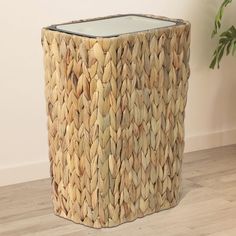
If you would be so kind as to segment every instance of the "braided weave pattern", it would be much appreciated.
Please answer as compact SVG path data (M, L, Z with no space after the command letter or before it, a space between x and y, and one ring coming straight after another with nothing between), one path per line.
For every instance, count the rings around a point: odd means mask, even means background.
M44 53L46 99L47 103L49 147L53 193L53 202L55 214L79 223L96 228L111 227L137 218L155 212L175 206L179 202L181 174L181 167L184 145L184 113L187 97L189 68L190 24L182 21L178 26L108 38L90 38L53 31L46 28L42 30L42 41Z

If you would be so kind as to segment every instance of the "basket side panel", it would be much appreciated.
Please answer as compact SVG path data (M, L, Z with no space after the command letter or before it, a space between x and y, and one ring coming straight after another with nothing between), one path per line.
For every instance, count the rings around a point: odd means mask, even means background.
M45 91L47 106L48 122L49 152L53 191L53 202L55 213L60 216L67 218L75 222L98 228L101 227L99 216L98 191L98 132L96 120L97 112L97 94L94 86L95 82L94 69L88 59L88 52L90 48L90 42L84 38L69 35L48 30L43 30L42 35L42 41L44 52L45 80Z
M181 26L133 35L125 35L119 38L116 53L116 86L117 90L116 97L115 121L116 155L111 155L109 161L110 189L109 200L110 204L109 213L109 227L125 222L130 221L148 214L172 207L178 203L180 196L181 169L184 146L184 113L187 99L188 81L190 72L189 65L190 27L187 23Z

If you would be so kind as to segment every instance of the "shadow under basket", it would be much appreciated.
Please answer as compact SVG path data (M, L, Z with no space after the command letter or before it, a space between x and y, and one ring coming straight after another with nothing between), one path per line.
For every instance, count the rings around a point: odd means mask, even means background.
M155 212L175 206L179 200L181 181L181 170L184 146L184 117L187 95L189 73L190 24L185 21L147 15L119 15L101 18L78 21L42 28L42 42L44 53L45 83L48 120L49 152L53 193L53 202L55 213L60 216L82 224L96 228L115 226Z

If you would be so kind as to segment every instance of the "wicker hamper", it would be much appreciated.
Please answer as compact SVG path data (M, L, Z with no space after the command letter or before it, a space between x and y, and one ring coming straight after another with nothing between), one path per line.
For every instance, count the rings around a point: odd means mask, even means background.
M184 145L184 115L190 70L189 65L190 28L189 22L153 16L146 16L138 15L144 17L172 22L171 26L109 36L94 36L64 31L55 26L47 27L42 30L42 42L44 53L45 81L48 121L49 149L53 194L53 202L55 214L81 224L97 228L114 226L176 205L180 197L181 167ZM99 20L122 16L95 19Z

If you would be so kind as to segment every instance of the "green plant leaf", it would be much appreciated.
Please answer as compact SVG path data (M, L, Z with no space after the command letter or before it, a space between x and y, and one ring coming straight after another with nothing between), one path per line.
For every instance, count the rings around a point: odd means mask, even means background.
M217 61L217 65L218 69L220 66L219 65L222 58L224 54L225 49L225 45L223 45L219 50L218 55Z
M210 65L210 68L213 69L215 68L217 58L215 57L217 56L214 56Z
M233 48L234 42L233 41L229 41L227 44L226 53L227 57L229 55Z
M224 54L229 55L232 50L232 54L233 56L236 50L236 28L233 26L232 25L229 29L221 34L220 33L220 38L218 44L218 45L214 52L212 61L210 65L210 68L214 69L217 64L218 69L219 68L220 62Z
M221 27L221 23L225 7L233 1L231 0L224 0L219 9L216 15L214 23L214 28L212 33L212 37L214 37L218 32L218 31Z
M235 39L234 44L232 52L232 55L234 55L236 50L236 41Z

